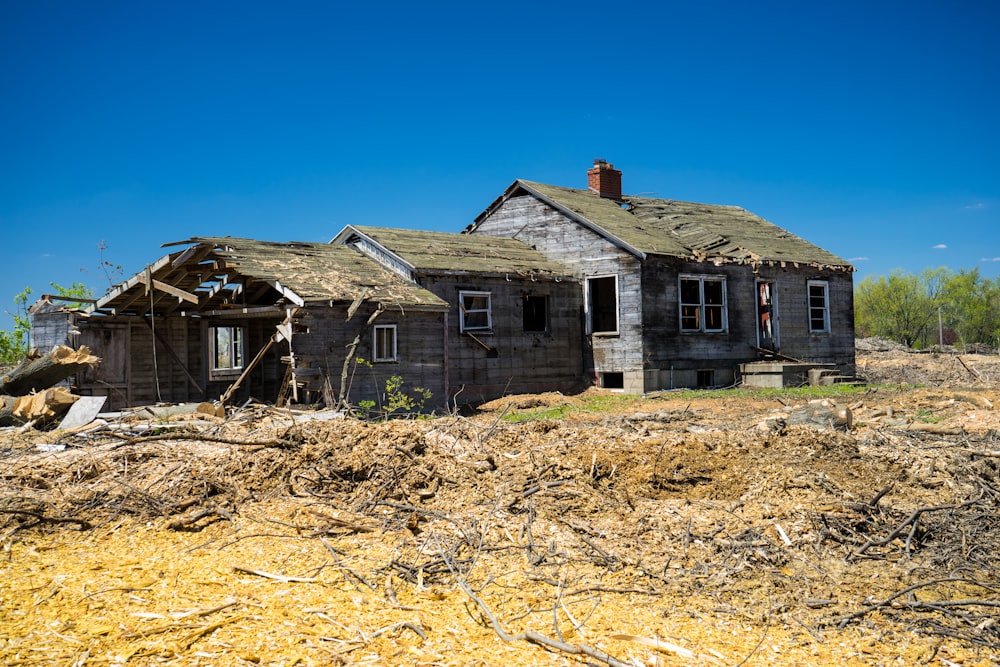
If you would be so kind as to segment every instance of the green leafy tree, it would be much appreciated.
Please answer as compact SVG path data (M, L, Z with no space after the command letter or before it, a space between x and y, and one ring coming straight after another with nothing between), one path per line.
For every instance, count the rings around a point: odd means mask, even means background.
M30 322L27 311L28 298L32 292L31 287L27 287L14 297L15 312L5 311L14 319L14 328L9 331L0 331L0 364L15 364L25 355L30 327Z
M887 277L869 277L857 284L855 291L855 324L858 335L886 337L913 347L923 347L939 342L954 342L963 347L977 342L996 346L1000 341L1000 279L990 280L982 278L978 269L962 270L956 273L942 267L917 274L894 271Z
M898 341L910 347L924 339L936 317L937 307L936 299L928 291L927 285L919 276L896 270L887 277L870 277L861 281L855 288L855 328L860 336L878 336Z
M93 293L91 289L82 283L78 282L74 282L68 287L64 287L54 282L49 284L56 290L57 295L66 299L81 299L85 301L93 298ZM85 302L68 302L67 305L71 307L81 307L85 306Z
M1000 278L993 281L981 277L978 268L963 270L951 275L945 284L941 302L943 326L958 337L957 344L962 347L975 343L996 345L1000 336Z

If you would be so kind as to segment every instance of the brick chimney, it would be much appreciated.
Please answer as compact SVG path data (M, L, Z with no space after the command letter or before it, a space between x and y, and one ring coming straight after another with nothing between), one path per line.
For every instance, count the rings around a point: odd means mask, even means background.
M614 169L613 165L600 158L595 158L593 168L587 171L588 181L588 189L603 198L622 200L622 171Z

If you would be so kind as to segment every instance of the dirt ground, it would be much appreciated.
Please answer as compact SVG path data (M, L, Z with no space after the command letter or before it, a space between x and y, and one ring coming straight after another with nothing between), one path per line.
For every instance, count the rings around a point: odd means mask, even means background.
M87 433L0 430L0 659L4 665L1000 665L1000 356L908 352L877 341L859 345L858 371L869 384L811 404L804 394L765 392L674 392L634 399L605 394L514 396L483 406L473 415L373 423L251 405L222 418L205 414L119 418Z

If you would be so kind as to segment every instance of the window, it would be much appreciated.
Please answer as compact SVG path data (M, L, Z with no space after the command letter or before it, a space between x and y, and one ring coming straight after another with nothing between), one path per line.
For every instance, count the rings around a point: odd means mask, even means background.
M588 321L590 333L618 333L618 311L617 276L602 276L589 278L586 281Z
M460 331L471 331L488 332L492 330L491 304L491 294L486 292L461 291L459 295L460 305Z
M243 331L238 327L211 327L212 353L212 369L216 371L237 371L243 368L244 360Z
M547 300L546 296L525 295L523 299L523 331L529 333L545 333L548 329Z
M390 325L375 325L373 333L374 341L373 360L376 362L392 362L397 360L397 349L396 324Z
M681 276L680 281L680 315L682 332L724 332L727 326L725 278L713 276Z
M830 320L828 290L828 283L825 281L808 281L808 296L809 324L811 333L826 333L830 331Z

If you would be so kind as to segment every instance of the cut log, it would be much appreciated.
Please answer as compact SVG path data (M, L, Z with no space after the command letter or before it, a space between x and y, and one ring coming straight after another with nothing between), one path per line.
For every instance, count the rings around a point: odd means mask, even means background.
M0 426L7 426L23 424L29 422L40 424L47 422L67 412L70 407L80 398L61 387L55 387L32 395L16 397L12 396L3 396L0 411Z
M27 358L18 366L0 379L0 395L22 396L47 389L79 372L95 366L100 363L100 358L93 355L86 346L82 346L77 350L61 345L56 347L48 353L36 358Z
M839 405L826 401L818 401L795 409L787 416L786 424L802 424L825 429L850 430L853 426L853 414L849 407Z

